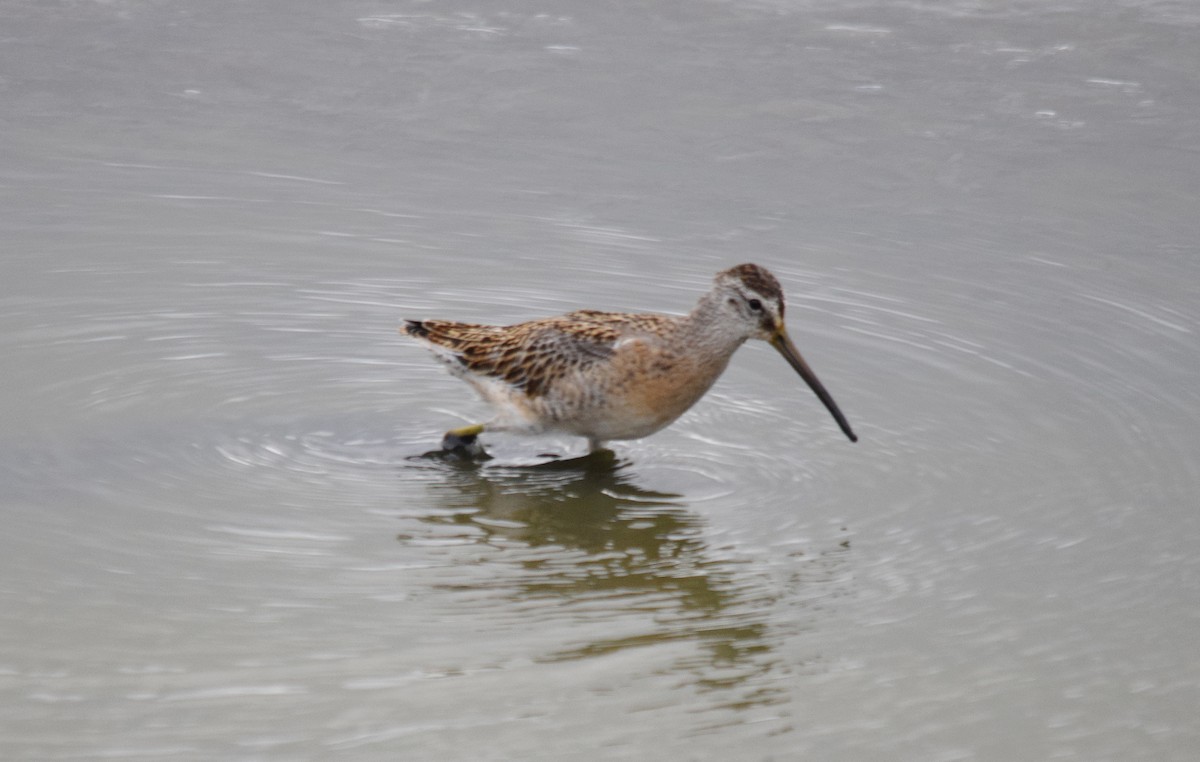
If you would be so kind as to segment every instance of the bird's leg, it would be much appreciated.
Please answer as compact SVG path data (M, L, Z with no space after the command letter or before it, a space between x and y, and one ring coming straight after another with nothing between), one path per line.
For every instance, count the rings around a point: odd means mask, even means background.
M447 431L442 440L442 451L464 453L472 457L486 456L486 452L478 441L478 435L485 430L485 424L472 424Z

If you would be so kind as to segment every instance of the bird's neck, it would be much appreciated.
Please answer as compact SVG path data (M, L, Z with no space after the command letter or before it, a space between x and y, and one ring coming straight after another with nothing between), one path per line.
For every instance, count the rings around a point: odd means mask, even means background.
M711 292L702 296L695 307L682 321L681 332L687 345L708 348L713 355L723 357L726 361L748 338L739 323L729 320L724 303L724 295L715 292Z

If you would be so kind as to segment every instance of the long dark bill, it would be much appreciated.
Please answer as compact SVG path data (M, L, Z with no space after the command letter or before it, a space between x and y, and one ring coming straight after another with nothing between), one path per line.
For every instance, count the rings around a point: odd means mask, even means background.
M778 351L799 374L824 404L835 419L841 429L852 442L857 442L857 438L846 419L831 396L802 357L784 330L780 329L770 340L770 344Z

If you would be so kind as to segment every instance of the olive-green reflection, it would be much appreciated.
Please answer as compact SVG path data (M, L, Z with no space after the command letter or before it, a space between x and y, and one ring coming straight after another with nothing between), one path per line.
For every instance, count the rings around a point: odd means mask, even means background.
M588 619L595 619L597 600L609 604L612 618L635 616L650 623L648 630L632 636L601 638L542 655L546 661L580 659L626 649L679 641L696 641L701 647L699 654L674 666L695 675L691 682L703 689L728 690L775 667L767 625L772 603L751 581L739 580L739 563L712 558L699 516L681 504L681 497L636 486L630 466L606 450L582 458L525 468L496 468L445 464L447 478L432 490L445 513L421 519L436 524L470 525L483 543L507 549L526 549L511 556L519 573L495 576L519 601L541 600L567 611L572 603L586 603ZM780 691L761 687L727 702L729 706L762 705L779 699Z

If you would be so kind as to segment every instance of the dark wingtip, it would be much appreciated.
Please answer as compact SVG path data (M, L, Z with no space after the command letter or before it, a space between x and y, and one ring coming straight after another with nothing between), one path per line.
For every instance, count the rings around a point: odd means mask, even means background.
M402 329L406 333L411 336L419 338L423 338L428 336L430 332L422 321L412 320L405 320L405 324Z

